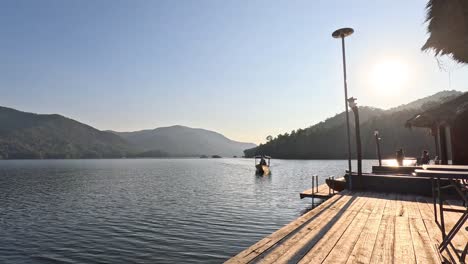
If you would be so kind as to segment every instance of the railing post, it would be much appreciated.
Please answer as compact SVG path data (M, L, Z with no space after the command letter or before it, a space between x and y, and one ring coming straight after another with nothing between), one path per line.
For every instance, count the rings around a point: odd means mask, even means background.
M312 175L311 180L312 180L312 184L311 188L312 186L311 192L312 208L314 208L314 183L315 183L314 179L315 175Z
M316 177L316 191L318 194L318 175L314 176Z
M312 182L312 187L311 185L312 189L310 190L312 190L311 194L313 195L315 190L314 188L315 178L314 180L315 175L312 175L312 180L311 178Z

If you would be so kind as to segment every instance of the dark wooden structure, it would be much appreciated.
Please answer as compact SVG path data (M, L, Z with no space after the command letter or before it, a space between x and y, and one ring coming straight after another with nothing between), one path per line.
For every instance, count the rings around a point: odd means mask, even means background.
M427 178L415 177L411 175L398 175L386 174L388 175L379 174L365 173L360 176L355 173L345 175L346 182L353 181L353 190L368 191L380 192L387 193L391 192L405 194L414 194L426 196L432 196L432 185L430 179Z
M446 102L437 107L428 110L413 117L406 122L406 127L424 127L430 129L435 139L436 149L439 153L437 153L441 161L441 164L448 164L449 157L448 154L448 142L450 142L452 156L451 159L453 164L458 165L468 165L468 153L467 149L468 143L468 93L465 93L460 96L452 100Z
M420 169L423 167L417 166L372 166L372 173L377 174L384 174L389 175L387 174L396 175L411 175L416 169Z

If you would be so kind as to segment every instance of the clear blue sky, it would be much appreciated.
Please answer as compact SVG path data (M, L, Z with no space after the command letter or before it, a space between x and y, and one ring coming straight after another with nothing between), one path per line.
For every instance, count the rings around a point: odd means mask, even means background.
M178 124L215 130L233 139L260 143L268 135L275 135L313 124L344 110L340 42L330 36L333 30L345 26L353 27L356 33L347 39L350 96L358 97L358 104L389 108L448 88L448 74L440 70L434 57L419 50L427 37L424 21L426 0L374 1L308 1L218 1L161 1L121 1L5 0L0 2L0 105L37 113L59 113L103 130L131 131ZM404 63L408 77L398 87L382 90L370 81L373 67L377 64L394 59ZM468 91L468 67L457 68L452 73L451 89Z

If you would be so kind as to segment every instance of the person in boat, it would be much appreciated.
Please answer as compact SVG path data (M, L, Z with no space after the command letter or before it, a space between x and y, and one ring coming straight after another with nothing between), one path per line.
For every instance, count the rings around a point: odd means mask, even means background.
M420 162L422 165L429 164L430 160L430 158L429 154L427 150L424 150L420 159Z
M401 147L396 153L396 160L399 166L403 166L404 154L403 150Z
M262 156L259 164L263 166L263 165L267 165L266 160L265 161L264 156Z

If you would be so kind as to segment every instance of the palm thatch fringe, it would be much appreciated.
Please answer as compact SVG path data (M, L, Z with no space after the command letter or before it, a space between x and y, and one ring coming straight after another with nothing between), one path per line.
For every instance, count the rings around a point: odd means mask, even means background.
M461 63L468 63L468 0L429 0L427 7L427 15L426 22L429 22L428 29L430 36L422 48L423 51L432 50L435 52L436 56L441 55L449 55L455 60Z

